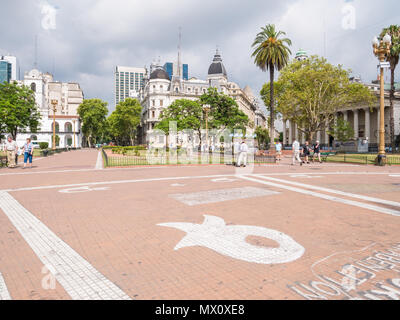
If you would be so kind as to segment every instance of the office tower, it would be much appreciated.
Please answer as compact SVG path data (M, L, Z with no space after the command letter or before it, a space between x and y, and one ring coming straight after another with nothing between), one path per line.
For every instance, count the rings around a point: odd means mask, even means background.
M115 69L115 100L116 106L119 102L123 102L127 98L137 98L139 91L143 88L144 84L144 80L143 79L146 72L145 68L126 67L122 66L117 66Z

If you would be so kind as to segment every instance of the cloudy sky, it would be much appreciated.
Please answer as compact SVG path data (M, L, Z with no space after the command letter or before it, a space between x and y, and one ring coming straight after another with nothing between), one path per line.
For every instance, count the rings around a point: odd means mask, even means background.
M119 65L143 67L159 57L161 62L177 60L178 27L183 29L182 53L184 62L189 64L189 76L205 78L217 45L219 47L230 79L243 87L248 84L257 94L269 75L255 68L251 55L251 44L260 27L270 23L276 24L277 28L286 32L293 43L292 48L293 56L300 47L310 54L325 55L332 64L341 64L352 70L354 75L360 75L365 83L375 79L377 74L377 61L372 52L371 39L384 27L391 24L400 24L400 4L398 0L286 0L280 1L262 0L95 0L1 0L2 18L0 22L0 54L11 54L18 57L22 74L33 67L35 35L38 40L38 68L55 74L55 80L80 82L86 98L100 98L108 101L110 110L114 109L114 66ZM400 67L396 77L399 82ZM56 11L55 19L51 18Z

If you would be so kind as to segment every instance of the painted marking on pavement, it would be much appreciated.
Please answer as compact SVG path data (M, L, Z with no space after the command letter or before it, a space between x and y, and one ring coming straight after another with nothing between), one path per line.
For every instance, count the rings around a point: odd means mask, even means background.
M281 232L263 227L239 225L227 226L224 220L218 217L206 215L203 224L181 223L169 223L157 224L159 226L174 228L187 232L187 234L176 246L173 250L178 250L182 248L196 246L202 246L208 248L221 254L236 259L259 264L278 264L291 262L300 258L304 254L305 249L293 239L289 236ZM252 245L246 242L246 238L250 236L256 236L270 239L279 243L279 248L268 248Z
M400 216L400 211L395 210L376 206L355 201L336 197L303 189L275 183L266 181L244 176L238 176L242 179L274 187L308 195L340 203L354 206L391 215L396 216Z
M5 282L3 277L1 273L0 274L0 300L11 300L11 297L9 293Z
M51 266L56 273L54 275L57 280L74 300L95 300L99 299L112 300L130 300L130 297L98 271L87 261L69 246L59 238L45 225L26 209L8 193L4 192L0 192L0 207L44 265Z
M400 177L400 173L399 175L388 175L391 177Z
M250 187L243 187L239 188L205 191L193 193L173 194L168 196L189 206L193 206L211 203L215 203L233 200L252 198L257 197L268 196L278 194L278 192L268 190L260 188Z
M183 187L186 185L184 184L174 183L176 184L171 184L171 187Z
M59 190L60 193L81 193L95 191L105 191L110 189L109 187L93 188L91 188L87 186L83 187L73 188Z
M315 175L301 174L295 174L297 175L292 175L289 177L296 178L307 178L311 179L316 178L321 178L323 177L319 175Z
M363 195L355 194L327 188L295 182L286 180L268 177L261 177L260 178L271 181L293 185L305 188L336 194L348 197L355 198L371 202L378 203L391 206L400 207L400 202L391 201ZM259 176L257 175L253 175L257 177Z
M98 155L95 167L94 169L97 170L102 170L103 168L103 162L102 151L100 151L99 150Z
M32 187L27 187L11 189L0 190L0 191L7 192L27 191L40 190L57 189L73 187L93 186L97 185L114 184L121 184L136 183L145 182L164 181L179 180L202 179L221 177L229 177L233 175L212 175L210 176L195 176L177 177L155 178L144 179L130 180L117 180L111 181L91 182L75 184L59 185L42 186Z
M217 179L213 179L210 181L217 183L226 183L233 182L237 181L237 179L223 178L219 178Z

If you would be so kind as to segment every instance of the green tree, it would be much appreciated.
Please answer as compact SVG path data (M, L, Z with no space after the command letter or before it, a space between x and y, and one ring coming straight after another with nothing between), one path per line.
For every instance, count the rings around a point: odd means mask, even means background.
M102 136L105 129L106 123L106 117L108 113L107 102L105 102L100 99L87 99L79 106L77 111L80 118L82 124L81 128L84 135L90 148L92 146L92 142L96 143L98 139Z
M380 36L383 37L388 33L391 37L392 44L389 56L388 57L388 61L390 62L391 76L390 103L390 139L392 147L392 150L395 150L395 121L394 116L395 82L395 70L399 62L400 52L400 26L396 25L392 25L383 29Z
M124 101L119 103L108 119L109 130L112 136L119 142L123 145L129 144L133 146L138 132L138 127L140 123L142 107L137 99L128 98Z
M274 113L275 109L274 100L274 78L275 68L279 71L287 65L289 60L289 56L291 53L289 46L291 46L291 40L287 38L280 38L286 35L286 33L282 31L277 31L274 24L269 24L261 28L262 31L258 33L252 45L255 49L252 55L254 58L254 63L263 71L269 70L270 76L270 96L268 105L270 114L270 136L273 137L275 129L274 124L275 117Z
M355 137L354 136L354 131L350 123L342 118L338 118L336 122L333 126L331 130L328 130L328 134L329 134L334 137L336 141L345 142L350 140Z
M41 115L40 117L40 112L36 104L34 92L26 86L19 86L16 82L12 83L5 83L0 84L0 133L9 133L16 139L18 132L25 132L29 129L33 133L37 132Z
M341 109L361 105L373 107L377 101L376 96L365 86L359 83L351 83L349 79L349 71L345 70L340 66L333 66L325 59L317 56L313 56L308 59L303 61L296 61L284 68L281 72L278 80L279 84L279 96L277 100L277 111L281 113L283 117L297 124L299 130L305 133L308 140L312 140L316 132L321 131L325 128L326 123L332 123L335 113Z
M244 112L240 110L235 100L227 95L218 92L216 88L209 88L207 93L205 93L200 97L199 101L200 105L210 105L210 110L208 120L209 128L220 130L230 129L232 130L236 129L240 129L244 131L249 124L249 118Z
M169 134L169 123L173 121L177 122L177 130L181 131L185 129L191 129L198 132L200 134L204 121L203 113L203 109L199 102L186 99L178 99L172 103L169 107L163 110L161 116L161 120L156 126L156 128L161 130L168 134Z
M260 127L262 126L258 126L255 130L256 138L259 149L267 149L270 142L270 138L268 130L265 128Z

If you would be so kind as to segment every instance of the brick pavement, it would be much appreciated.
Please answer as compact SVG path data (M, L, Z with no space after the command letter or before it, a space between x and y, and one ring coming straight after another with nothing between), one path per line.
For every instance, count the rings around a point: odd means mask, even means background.
M40 160L32 171L0 169L0 189L4 190L0 198L0 244L0 298L5 296L4 286L12 299L95 299L328 299L400 299L400 247L399 224L400 167L384 168L333 164L296 167L285 165L256 166L253 172L237 171L229 166L164 167L94 170L98 154L96 149L66 153ZM301 256L288 254L284 263L267 263L286 249ZM229 199L230 190L243 190L237 199ZM189 205L176 196L183 194L196 202ZM215 223L206 224L204 215L215 216ZM200 201L211 192L214 202ZM256 252L259 263L251 262L251 252ZM46 264L55 274L55 280L45 268ZM263 190L259 195L245 190ZM161 226L172 223L182 228ZM53 279L56 286L49 285Z

